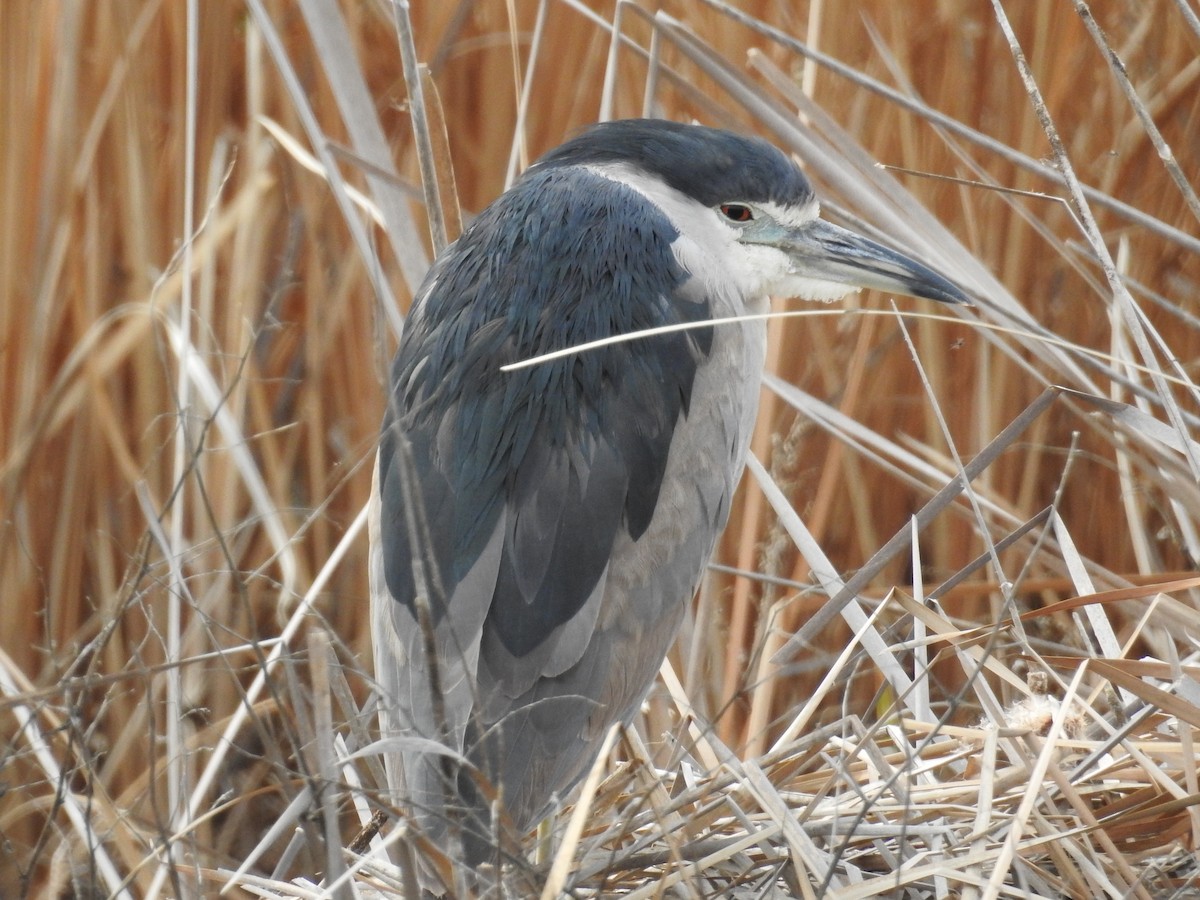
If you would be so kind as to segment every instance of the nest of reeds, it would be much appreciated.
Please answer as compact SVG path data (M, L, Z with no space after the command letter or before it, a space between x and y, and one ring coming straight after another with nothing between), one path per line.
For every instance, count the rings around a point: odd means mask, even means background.
M333 0L249 0L221 5L120 0L84 6L5 4L0 12L5 114L0 120L0 586L0 896L416 896L416 868L442 873L451 893L522 897L1183 897L1200 895L1197 730L1200 725L1200 394L1199 243L1200 19L1181 1L979 5L956 0L630 4L549 1L339 4ZM467 872L382 799L368 660L365 509L388 363L405 310L430 258L531 159L591 120L649 114L757 132L796 156L815 182L826 215L896 243L968 287L977 305L952 315L868 293L835 310L779 307L752 461L718 557L644 708L540 833L503 845L490 872Z

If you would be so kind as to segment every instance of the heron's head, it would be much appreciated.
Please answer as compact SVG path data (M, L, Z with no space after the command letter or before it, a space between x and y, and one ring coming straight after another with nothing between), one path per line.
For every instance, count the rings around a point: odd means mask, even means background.
M663 210L685 241L691 241L716 269L735 281L745 294L832 301L858 288L870 288L950 303L969 302L961 289L928 267L877 242L819 218L820 207L809 181L791 159L764 139L719 130L653 119L630 119L596 125L539 160L539 166L588 166L640 191Z

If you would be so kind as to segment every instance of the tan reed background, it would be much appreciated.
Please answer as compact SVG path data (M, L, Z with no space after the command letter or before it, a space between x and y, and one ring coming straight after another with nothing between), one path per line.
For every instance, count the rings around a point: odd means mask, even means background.
M250 6L232 0L204 3L198 20L192 249L185 259L187 5L159 0L4 3L0 16L0 642L8 684L0 708L0 895L14 896L93 881L61 804L62 793L95 798L96 815L129 817L113 844L124 874L168 828L168 662L182 660L180 722L192 780L267 652L250 644L276 635L367 500L386 364L396 340L377 278L405 309L412 289L390 233L359 212L379 266L366 263L326 182L298 158L312 148ZM984 334L1000 317L906 323L932 391L927 395L896 317L821 315L773 324L772 370L895 447L904 447L946 474L942 480L890 470L767 391L755 448L838 571L853 573L956 471L935 410L944 414L956 452L968 461L1052 383L1087 390L1081 370L1112 400L1134 402L1125 377L1145 391L1145 413L1168 424L1160 385L1130 364L1142 364L1060 184L936 126L700 0L657 5L751 88L753 101L731 95L664 31L654 112L779 137L768 125L771 109L797 120L794 92L810 96L845 132L833 146L860 144L894 176L1052 336L1107 356L1067 364L1050 342ZM1075 546L1068 554L1024 545L1001 553L1021 612L1082 593L1065 561L1084 561L1098 589L1177 578L1193 569L1200 495L1178 455L1082 402L1062 400L1034 419L976 484L994 510L977 515L966 502L940 515L920 540L920 574L927 590L986 550L981 531L998 536L1053 502ZM1148 227L1097 203L1098 225L1151 328L1169 347L1150 368L1196 375L1199 226L1073 3L1006 3L1013 26L1079 180L1166 226ZM547 3L536 68L528 70L539 10L536 2L419 2L411 8L418 54L436 86L458 198L468 216L503 190L517 133L518 79L530 92L515 156L525 162L599 116L609 35L578 6ZM737 8L1037 162L1054 158L991 7L972 0L859 0L839 4L757 0ZM826 597L715 572L673 657L690 700L738 755L762 753L821 682L851 633L831 626L794 673L763 666L763 653L810 616ZM1103 0L1092 10L1189 183L1200 181L1200 41L1174 0ZM420 243L407 246L416 259L430 254L404 79L390 7L382 3L341 4L355 57L382 126ZM263 2L346 182L369 191L317 48L296 2ZM366 590L364 532L315 595L314 614L331 633L358 703L368 695ZM722 564L811 584L812 572L748 477L719 556ZM301 754L286 680L279 679L212 794L244 795ZM193 831L208 864L228 865L255 844L282 801L267 795ZM941 599L947 617L967 626L1006 618L996 571L983 565ZM1111 610L1130 655L1164 658L1197 607L1185 592L1172 619L1139 632L1137 605ZM823 705L813 724L870 716L890 701L879 670L867 664ZM949 723L968 726L981 715L953 658L935 665L935 704ZM634 48L618 55L612 115L641 115L649 66ZM902 552L870 582L864 597L914 591L914 557ZM1037 645L1085 654L1065 613L1032 625ZM185 453L179 458L180 344L202 377L189 378ZM640 48L651 46L651 23L626 7L625 31ZM35 718L61 778L39 760L22 712ZM182 645L170 651L171 594L182 597ZM1173 383L1166 389L1187 416L1199 413L1193 389ZM658 694L646 730L676 721L674 707ZM873 216L818 179L821 194L871 220ZM848 305L886 311L888 298L865 293ZM135 895L150 888L154 864L132 875ZM611 20L612 3L589 2L595 16ZM899 301L906 312L942 312L913 301ZM286 654L300 668L305 643Z

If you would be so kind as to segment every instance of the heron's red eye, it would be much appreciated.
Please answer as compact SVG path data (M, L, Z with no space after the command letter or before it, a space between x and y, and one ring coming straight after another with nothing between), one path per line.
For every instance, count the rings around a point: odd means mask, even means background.
M740 204L722 204L719 208L721 213L728 219L735 222L742 223L748 222L754 219L753 213L750 207Z

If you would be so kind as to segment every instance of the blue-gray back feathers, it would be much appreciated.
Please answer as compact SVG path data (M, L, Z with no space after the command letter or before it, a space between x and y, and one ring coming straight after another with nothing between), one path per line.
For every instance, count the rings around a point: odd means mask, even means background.
M555 153L487 209L435 263L410 315L395 362L379 457L384 563L388 591L401 604L414 604L413 554L419 554L431 571L429 601L436 620L445 613L444 603L483 550L507 506L503 552L485 627L516 657L528 654L581 608L602 575L619 528L638 538L654 514L675 422L687 412L696 369L710 349L711 331L702 329L627 342L504 374L501 365L599 338L674 323L701 321L712 315L671 252L676 233L669 220L635 191L572 164L570 154ZM430 540L414 541L404 509L415 510ZM400 472L406 458L412 461L411 478Z

